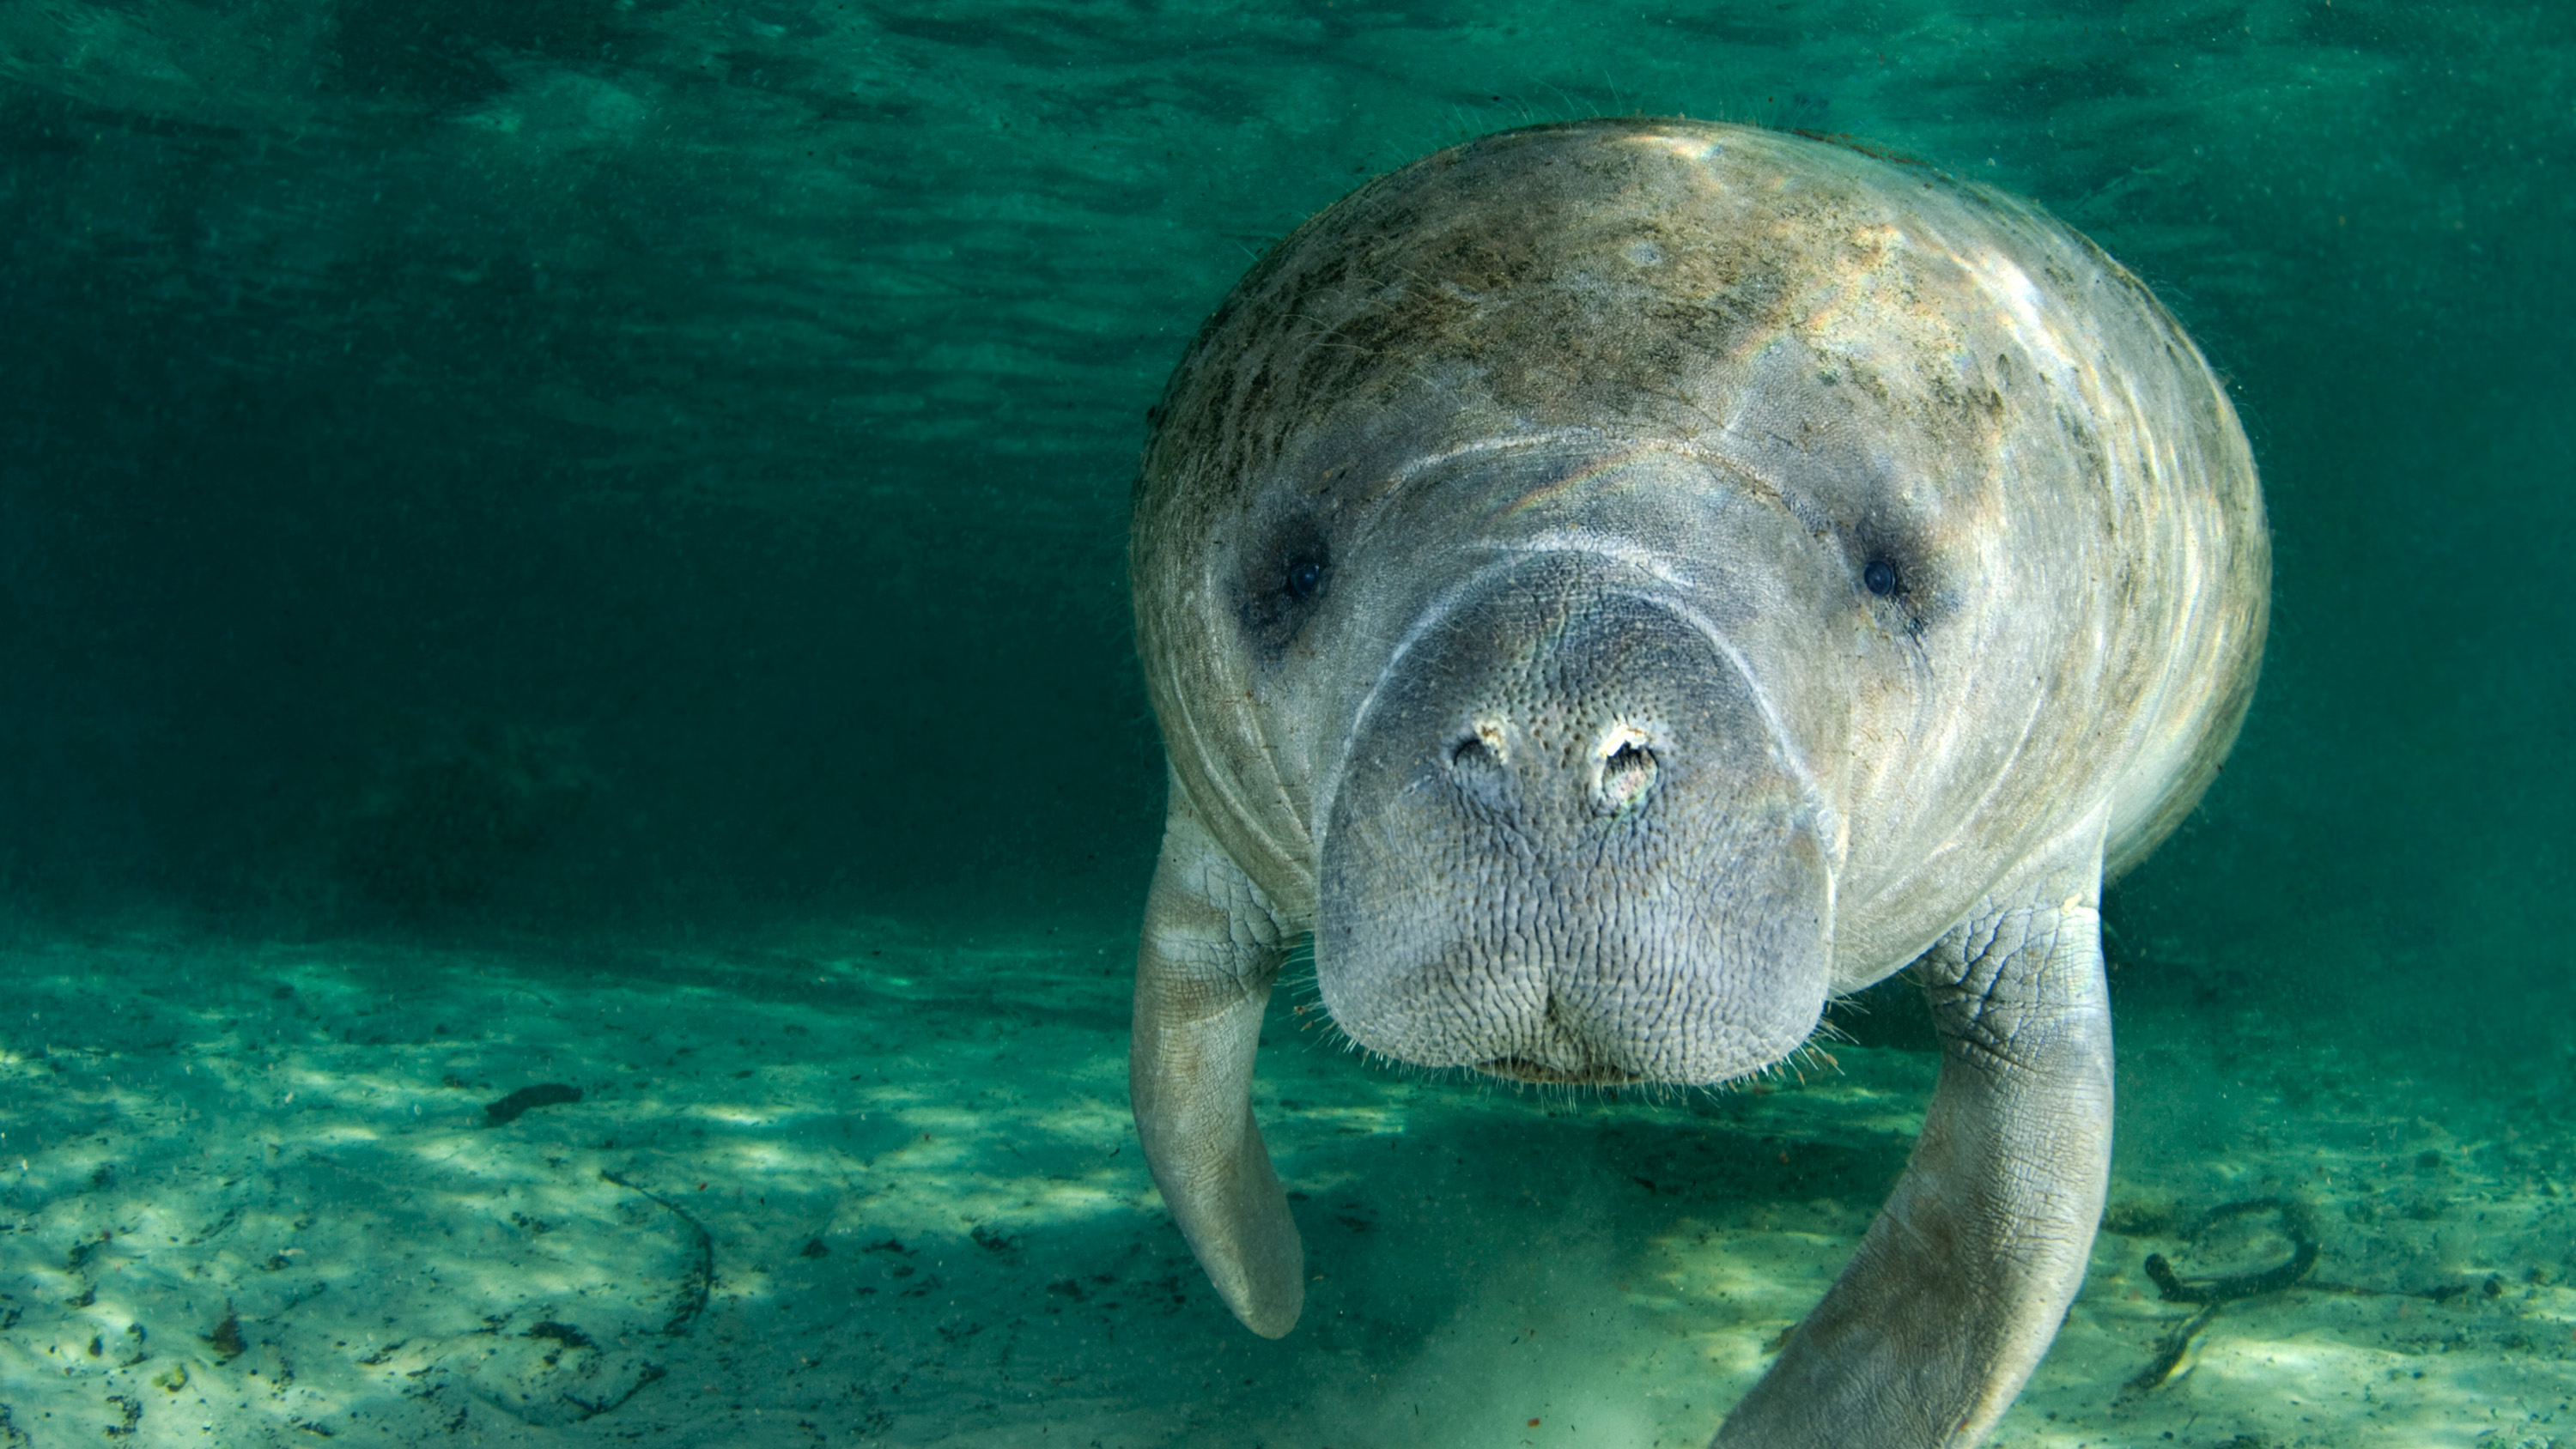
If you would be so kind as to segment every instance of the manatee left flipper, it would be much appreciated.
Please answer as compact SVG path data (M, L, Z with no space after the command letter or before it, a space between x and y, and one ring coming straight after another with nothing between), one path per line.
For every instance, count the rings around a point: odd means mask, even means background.
M1139 950L1130 1063L1131 1103L1155 1183L1212 1284L1240 1321L1263 1337L1278 1338L1295 1327L1303 1300L1303 1246L1250 1109L1250 1086L1263 1013L1284 953L1281 936L1257 890L1209 835L1175 779L1163 848L1148 899Z
M1917 963L1945 1050L1938 1088L1908 1168L1835 1287L1793 1334L1775 1365L1725 1421L1713 1449L1965 1449L1984 1440L2036 1366L2081 1284L2106 1193L2111 1138L2112 1046L2098 919L2102 833L2099 819L2049 856L2052 863L2011 882Z

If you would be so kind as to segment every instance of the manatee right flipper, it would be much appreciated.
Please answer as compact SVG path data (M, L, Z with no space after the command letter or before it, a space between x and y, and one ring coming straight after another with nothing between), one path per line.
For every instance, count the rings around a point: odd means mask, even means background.
M1139 949L1130 1064L1131 1105L1154 1181L1202 1267L1237 1319L1263 1337L1280 1338L1296 1325L1303 1299L1303 1246L1250 1109L1250 1086L1263 1013L1284 952L1281 934L1254 886L1210 836L1175 780L1161 855L1150 891Z
M1791 1336L1778 1361L1726 1420L1712 1449L1967 1449L1989 1433L2040 1360L2081 1284L2106 1193L2111 1135L2112 1061L2108 998L2099 942L2100 820L1942 939L1917 965L1945 1048L1938 1088L1909 1166L1836 1286Z

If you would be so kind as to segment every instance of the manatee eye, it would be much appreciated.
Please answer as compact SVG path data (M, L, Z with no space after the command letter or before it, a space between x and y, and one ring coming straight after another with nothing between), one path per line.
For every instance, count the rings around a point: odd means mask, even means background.
M1865 565L1862 575L1862 581L1870 593L1879 597L1888 597L1896 592L1900 582L1898 574L1893 565L1882 559L1873 559Z
M1242 561L1237 607L1250 644L1265 658L1276 663L1299 631L1302 621L1317 610L1332 564L1331 544L1313 517L1293 516L1274 522Z

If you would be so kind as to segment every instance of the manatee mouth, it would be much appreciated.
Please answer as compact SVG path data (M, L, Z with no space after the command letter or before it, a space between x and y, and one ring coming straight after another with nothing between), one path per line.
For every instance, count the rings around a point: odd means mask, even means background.
M1641 1083L1645 1078L1615 1067L1604 1065L1573 1071L1558 1068L1516 1057L1505 1057L1475 1064L1473 1069L1492 1076L1525 1083L1594 1086L1620 1086Z

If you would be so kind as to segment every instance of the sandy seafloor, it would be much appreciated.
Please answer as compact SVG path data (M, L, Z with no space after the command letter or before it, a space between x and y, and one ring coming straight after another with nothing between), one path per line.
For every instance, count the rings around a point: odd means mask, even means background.
M982 938L874 922L742 944L456 950L365 944L242 945L151 932L9 942L0 988L0 1446L492 1444L1267 1446L1699 1446L1837 1269L1904 1160L1938 1057L1854 1044L1758 1090L1653 1100L1547 1095L1376 1068L1300 1029L1294 991L1275 1000L1258 1106L1305 1236L1312 1283L1302 1326L1272 1344L1225 1315L1162 1212L1133 1146L1124 1086L1126 940L1065 934ZM2389 1052L2358 1050L2209 990L2134 989L2118 975L2122 1109L2111 1223L2059 1343L1994 1442L2011 1446L2576 1446L2576 1157L2563 1116ZM2208 1208L2270 1194L2311 1203L2323 1253L2303 1285L2223 1307L2160 1387L2127 1389L2195 1310L2160 1301L2141 1264L2160 1251L2187 1277L2285 1256L2263 1213L2193 1237ZM488 1126L486 1103L549 1082L584 1095ZM2533 1064L2525 1081L2554 1100L2566 1061Z

